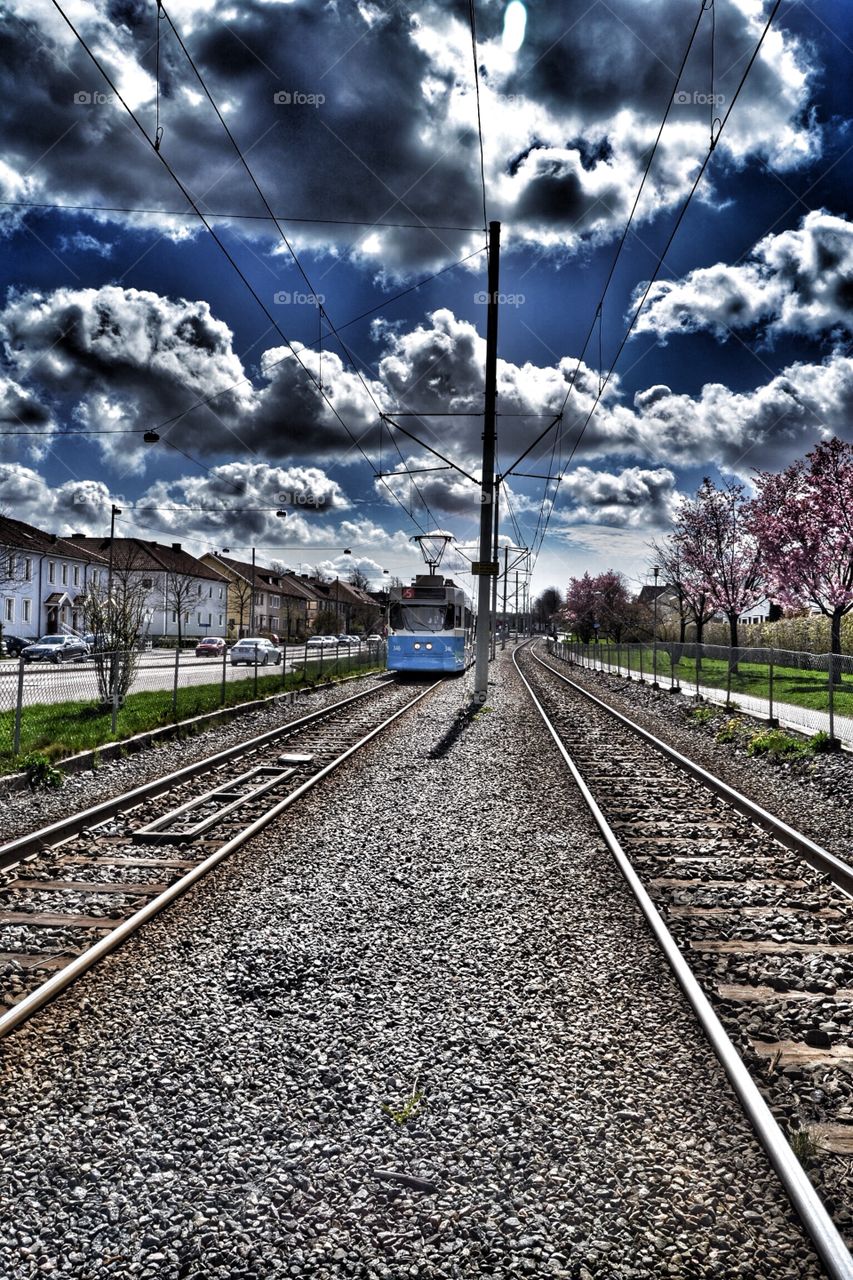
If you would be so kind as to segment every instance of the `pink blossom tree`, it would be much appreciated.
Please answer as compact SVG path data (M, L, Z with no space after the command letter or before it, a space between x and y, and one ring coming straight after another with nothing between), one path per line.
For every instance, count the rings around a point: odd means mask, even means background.
M618 643L629 619L630 611L630 600L626 582L623 575L613 570L607 570L594 577L587 572L580 578L571 578L567 593L566 613L573 628L583 642L588 643L596 631L612 636Z
M587 571L582 578L572 577L567 590L565 612L568 623L581 641L587 644L594 634L596 618L594 580Z
M749 508L748 523L759 545L771 589L782 603L792 608L813 607L830 619L830 650L833 655L841 654L841 620L853 607L853 445L833 437L778 474L759 472L756 478L756 496ZM833 663L837 673L841 664Z
M699 597L704 593L713 609L723 613L728 621L731 647L736 649L738 644L738 620L741 614L756 603L764 594L764 581L758 542L749 525L747 517L748 502L741 484L729 480L719 489L706 477L693 500L683 501L676 518L674 537L680 549L686 587L692 595Z

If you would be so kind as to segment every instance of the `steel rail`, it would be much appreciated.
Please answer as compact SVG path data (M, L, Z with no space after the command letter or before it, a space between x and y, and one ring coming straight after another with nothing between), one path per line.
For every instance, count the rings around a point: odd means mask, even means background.
M799 854L815 869L826 874L847 894L853 895L853 867L817 844L753 801L685 756L552 666L531 650L529 656L541 666L596 706L603 710L722 798L743 815L761 826L787 848Z
M76 980L125 941L227 857L270 823L318 783L425 698L434 692L444 681L439 680L424 690L313 775L282 800L173 883L163 892L125 920L115 929L0 1017L0 1039L4 1038L65 990ZM338 707L356 699L348 699Z
M26 834L0 846L0 869L8 869L27 856L80 833L86 827L98 824L124 811L135 807L144 800L158 796L182 783L262 747L306 726L313 724L358 701L369 697L381 689L394 686L395 680L386 680L364 690L228 748L143 784L138 787L59 820L45 827Z
M513 663L531 699L571 774L605 841L650 927L663 953L738 1097L746 1115L771 1162L791 1202L813 1243L832 1280L853 1280L853 1259L836 1227L732 1043L612 829L519 665L518 650L513 655ZM592 701L619 716L593 696ZM546 670L554 670L532 654Z

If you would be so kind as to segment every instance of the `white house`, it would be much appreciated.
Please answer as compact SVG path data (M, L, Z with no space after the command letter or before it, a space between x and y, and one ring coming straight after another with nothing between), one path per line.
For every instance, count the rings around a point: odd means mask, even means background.
M90 583L106 582L107 561L98 553L64 538L44 532L24 522L0 515L0 622L5 633L28 639L68 629L82 630L83 620L78 600Z
M64 631L82 632L85 625L81 600L89 586L107 589L111 559L115 570L132 572L147 591L145 626L150 636L181 636L225 635L227 582L223 574L184 551L179 543L168 546L139 539L114 538L111 557L110 539L73 534L62 537L38 529L22 521L0 516L0 623L3 633L29 639Z

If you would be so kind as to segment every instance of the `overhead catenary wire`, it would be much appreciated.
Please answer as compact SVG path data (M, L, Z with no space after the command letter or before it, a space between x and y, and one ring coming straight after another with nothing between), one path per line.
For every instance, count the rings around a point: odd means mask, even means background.
M472 48L473 67L479 152L480 174L482 193L483 229L484 233L488 227L484 148L480 96L479 71L477 46L475 0L469 0L469 20Z
M300 366L316 387L317 380L276 320L190 193L160 150L155 150L152 140L136 114L128 104L102 64L57 0L50 1L87 54L131 119L139 132L165 168L224 256L263 312L274 329L278 332ZM375 473L372 462L328 395L318 387L320 394L356 449ZM391 487L382 481L395 502L405 511L405 507ZM410 516L421 532L426 532L418 520Z
M598 325L600 349L603 306L631 228L675 99L676 92L698 34L706 7L706 0L700 0L697 14L678 68L666 106L652 146L647 156L643 172L626 222L616 248L587 333L570 380L570 384L560 409L553 422L538 435L533 442L516 460L508 470L514 470L552 430L556 429L548 469L552 474L557 450L562 448L562 420L571 392L575 387L583 363L584 357ZM546 484L541 502L533 542L534 546L545 514L546 506L551 510L557 493L549 502ZM561 465L558 489L564 469ZM601 365L601 353L599 349L599 377Z
M201 88L234 149L241 164L268 214L273 217L272 208L249 163L211 93L201 72L164 6L160 5L166 19ZM288 252L311 294L317 301L318 311L348 358L356 375L379 415L382 411L372 389L363 376L352 353L346 345L314 287L299 257L281 225L274 219L274 224ZM434 522L434 517L425 498L418 487L411 481L421 500L428 519ZM321 379L316 380L320 394L325 396ZM410 508L409 517L423 530ZM405 461L399 448L394 442L401 461L405 466ZM376 467L370 464L376 477ZM382 478L378 477L382 484L386 483ZM369 460L362 450L365 461ZM390 492L392 487L386 485Z
M614 356L607 374L575 440L566 463L566 468L571 464L588 426L606 390L622 352L628 341L663 265L670 248L716 148L720 136L729 120L781 4L781 0L775 0L772 8L718 128L712 136L707 150L692 185L678 213L669 235L657 259L654 270L632 315ZM550 504L538 544L534 549L534 566L546 534L556 499L556 493Z
M303 217L277 213L269 214L255 214L207 210L207 215L212 218L233 221L274 221L312 225L323 225L416 230L421 231L452 231L469 233L480 232L483 228L468 225L428 223L424 221L408 222L367 219L343 219ZM170 217L192 218L196 216L192 210L159 209L142 207L75 204L42 201L1 199L0 207L31 209L42 209L71 212L116 213Z

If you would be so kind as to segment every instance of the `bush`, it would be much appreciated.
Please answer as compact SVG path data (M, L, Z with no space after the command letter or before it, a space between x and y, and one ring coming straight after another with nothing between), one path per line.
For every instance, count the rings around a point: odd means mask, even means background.
M713 719L716 713L712 707L708 706L698 706L692 710L691 715L692 719L697 723L702 725L706 724Z
M738 717L733 717L728 720L716 734L716 741L720 743L727 743L736 742L743 736L745 729L742 721Z
M792 737L781 730L771 728L759 732L752 737L747 746L747 755L752 756L767 755L779 759L800 754L807 749L807 743Z

